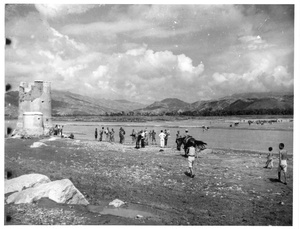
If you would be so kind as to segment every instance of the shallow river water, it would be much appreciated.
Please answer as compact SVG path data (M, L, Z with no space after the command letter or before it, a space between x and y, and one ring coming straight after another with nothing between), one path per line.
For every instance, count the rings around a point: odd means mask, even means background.
M220 148L229 149L248 150L252 151L267 152L269 146L273 147L273 152L278 152L278 146L282 141L289 153L293 154L293 123L289 120L285 120L276 123L260 125L254 124L249 125L246 121L239 120L239 125L237 126L232 125L234 121L230 120L221 119L219 120L188 120L172 122L147 122L143 123L125 122L52 122L55 124L64 125L64 133L67 134L74 133L75 139L86 140L95 140L94 136L95 128L99 129L105 127L113 128L115 131L115 141L119 142L118 130L122 127L126 130L125 140L125 144L131 144L132 142L130 135L133 129L137 131L147 128L147 130L155 130L157 143L159 143L159 139L158 135L161 130L170 129L171 135L168 141L168 147L175 147L175 140L176 132L179 130L181 134L184 134L185 129L188 129L190 134L195 138L203 141L207 143L207 148L214 149ZM15 121L5 121L6 126L10 126L15 127ZM203 131L202 126L203 125L210 127L208 131Z

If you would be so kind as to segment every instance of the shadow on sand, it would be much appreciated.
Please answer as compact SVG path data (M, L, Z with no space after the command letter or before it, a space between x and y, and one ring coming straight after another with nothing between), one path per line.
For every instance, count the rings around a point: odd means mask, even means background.
M276 178L269 178L270 181L276 183L281 183L281 181Z
M178 154L174 156L176 156L181 157L179 156L186 158L187 158L187 156L183 154Z
M184 174L189 177L191 177L190 173L186 171L185 170Z
M191 176L189 172L185 171L184 174L189 177L194 178L196 176L194 175Z

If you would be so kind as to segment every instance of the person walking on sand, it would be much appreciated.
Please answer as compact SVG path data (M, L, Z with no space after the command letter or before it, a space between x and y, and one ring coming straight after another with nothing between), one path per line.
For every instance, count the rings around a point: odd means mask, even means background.
M188 159L189 174L191 178L194 178L195 175L193 169L194 165L195 157L197 157L195 148L195 144L193 143L188 149L188 155L187 153Z
M283 172L284 178L284 182L283 182L286 186L287 184L286 178L287 168L287 160L288 160L287 156L287 152L284 148L284 144L282 143L280 143L279 146L279 158L278 175L278 179L281 183L282 182L281 179L281 172Z
M272 169L273 167L273 153L272 152L273 148L271 147L268 148L269 152L267 158L266 164L264 168L268 168ZM270 168L269 166L270 164Z
M160 135L159 133L160 143L160 147L163 148L164 148L165 144L165 137L166 135L163 131L162 129Z
M98 136L98 131L96 127L95 132L95 140L97 140Z

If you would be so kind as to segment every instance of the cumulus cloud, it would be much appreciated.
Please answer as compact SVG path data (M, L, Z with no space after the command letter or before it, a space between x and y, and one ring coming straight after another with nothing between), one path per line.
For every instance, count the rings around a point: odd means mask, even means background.
M272 75L274 77L274 81L275 81L277 86L283 88L288 88L292 89L294 83L294 79L293 77L287 70L284 66L278 66L274 68Z
M107 66L100 65L96 70L92 72L93 77L96 78L101 78L107 74L108 70Z
M204 65L202 63L195 67L192 64L192 60L188 57L187 57L183 54L182 54L178 56L178 65L179 69L183 72L186 72L191 73L197 76L198 75L202 73L204 69Z
M83 70L87 67L87 63L81 60L84 58L89 58L90 55L85 55L86 47L84 44L75 41L67 36L62 34L39 19L38 15L34 14L30 14L26 17L21 19L15 23L10 24L6 31L13 42L13 46L6 50L5 55L6 64L5 69L6 78L16 87L21 80L32 81L36 79L47 80L56 82L58 80L67 80L77 76L79 72ZM64 88L63 84L58 83L54 83L55 87L62 89ZM69 83L67 87L71 87L72 83ZM30 27L34 25L35 31Z
M293 75L290 74L285 67L279 65L269 69L263 68L260 69L258 68L240 75L233 73L214 73L211 80L208 84L211 89L216 92L216 96L219 97L223 95L224 91L230 94L248 92L246 91L255 92L280 91L293 90L293 86L294 82ZM262 69L268 70L264 72Z
M129 55L136 56L143 55L146 51L147 47L144 43L143 47L136 48L134 49L130 49L126 51L126 54Z
M203 72L204 66L202 62L197 66L193 66L192 60L184 55L176 55L169 51L155 52L149 49L145 46L140 47L140 48L128 50L124 53L117 53L109 57L108 57L106 66L100 65L92 72L94 83L91 85L97 85L102 89L106 89L110 88L121 95L128 97L133 100L140 99L148 100L150 97L154 100L159 100L162 95L172 97L176 97L176 93L185 93L186 88L182 86L194 87L195 83L200 79L200 74ZM191 93L190 100L193 96Z
M239 92L278 90L292 90L294 82L293 69L293 28L290 21L276 21L276 27L271 18L265 23L266 14L232 5L125 5L103 6L102 15L85 13L95 5L36 5L37 12L29 7L26 12L16 6L7 19L5 33L12 39L12 44L5 52L5 70L6 80L11 80L18 85L20 81L32 81L36 79L49 80L53 82L53 88L109 98L124 98L134 101L151 102L169 97L175 97L190 102L205 99L215 98ZM287 33L277 32L277 26ZM50 20L41 20L40 15ZM74 14L78 20L74 23Z

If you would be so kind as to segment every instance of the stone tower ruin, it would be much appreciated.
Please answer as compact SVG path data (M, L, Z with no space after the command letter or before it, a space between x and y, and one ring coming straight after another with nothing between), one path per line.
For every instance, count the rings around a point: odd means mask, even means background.
M19 88L19 109L18 116L17 129L21 130L28 135L34 135L38 136L43 135L48 135L50 128L52 128L51 100L51 82L45 82L40 80L36 80L33 84L29 84L25 82L21 82Z

